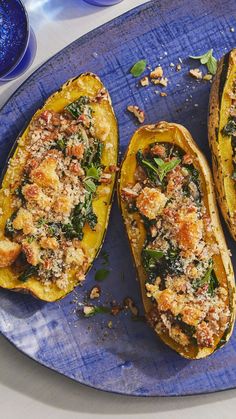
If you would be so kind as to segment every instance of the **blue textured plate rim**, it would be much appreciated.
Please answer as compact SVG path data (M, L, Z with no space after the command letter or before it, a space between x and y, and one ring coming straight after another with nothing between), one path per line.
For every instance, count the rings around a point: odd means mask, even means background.
M38 360L28 354L15 344L11 339L6 336L0 331L0 334L23 355L37 364L48 370L52 371L57 374L66 378L71 381L75 382L77 385L81 385L100 392L104 392L110 394L129 397L136 398L161 398L184 398L203 395L207 395L226 392L232 390L236 388L235 386L230 387L221 389L213 390L209 390L201 392L195 392L181 395L173 393L171 394L164 394L160 395L154 394L144 394L140 395L137 391L136 395L135 392L131 393L124 392L120 391L110 390L105 389L96 385L96 386L81 380L79 381L72 377L63 373L44 362Z

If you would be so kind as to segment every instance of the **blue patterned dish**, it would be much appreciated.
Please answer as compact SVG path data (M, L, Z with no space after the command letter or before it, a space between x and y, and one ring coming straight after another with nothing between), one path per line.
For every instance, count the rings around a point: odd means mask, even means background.
M127 105L136 104L145 110L147 124L164 119L185 124L210 160L207 138L207 114L210 83L203 81L199 83L187 75L189 67L196 67L196 63L189 60L187 55L198 55L213 47L215 55L219 57L235 45L235 33L230 29L236 26L235 0L219 0L191 2L184 0L165 0L160 3L155 1L147 3L82 37L53 57L32 75L14 94L0 112L0 166L4 165L8 153L16 137L26 123L47 97L69 78L85 71L96 72L110 91L120 128L121 151L123 155L130 137L136 128L133 118L126 112ZM165 396L207 393L236 387L236 332L225 347L207 359L192 361L184 359L160 342L154 333L144 322L133 321L128 311L123 311L116 316L101 314L86 319L80 315L81 305L88 291L96 284L94 278L95 270L102 266L103 260L100 256L89 274L84 285L60 302L47 304L28 296L0 290L0 330L16 347L40 363L77 381L102 390L140 396ZM142 313L142 305L131 257L118 208L114 204L104 249L109 252L110 276L100 284L102 291L100 304L108 305L113 300L120 304L126 296L131 296ZM142 58L147 58L150 67L161 64L168 79L167 97L160 97L157 85L141 88L129 72L132 65ZM231 240L226 229L226 234L236 268L235 243ZM172 65L181 62L182 70L177 72Z
M29 37L29 26L28 17L25 9L20 0L0 0L0 78L6 75L15 68L22 58L27 48Z

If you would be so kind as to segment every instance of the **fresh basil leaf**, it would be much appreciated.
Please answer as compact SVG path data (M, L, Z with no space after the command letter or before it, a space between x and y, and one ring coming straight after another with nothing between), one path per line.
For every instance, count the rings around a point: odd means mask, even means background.
M88 314L84 314L84 317L91 317L95 315L96 314L111 313L111 309L109 307L101 306L93 306L92 308L91 306L91 310Z
M96 186L94 182L89 178L85 179L83 182L85 187L88 192L90 192L94 193L96 190Z
M130 71L131 74L135 77L139 77L144 71L146 67L147 61L145 60L140 60L134 64Z
M163 160L160 158L154 158L155 163L160 167L161 167L165 164L164 160Z
M212 56L213 50L214 49L210 49L210 50L203 54L198 56L189 56L189 58L193 59L200 60L202 64L206 64L210 56Z
M215 57L213 55L213 49L208 50L206 53L199 56L188 56L191 58L196 60L200 60L201 64L203 64L207 66L209 72L213 75L217 74L216 73L217 67L217 61Z
M92 165L84 170L86 170L86 176L94 179L98 180L100 176L101 169L96 167L93 165Z
M215 75L217 70L217 61L215 57L211 56L208 60L206 64L207 64L208 71L213 75Z
M142 160L142 163L146 166L151 169L156 173L158 174L158 169L148 161L146 160Z
M95 276L95 280L98 281L102 281L106 279L110 273L110 271L108 269L102 268L98 270L97 269Z
M159 168L158 174L161 182L162 182L167 173L174 169L181 161L181 159L177 158L178 159L174 159L169 162L167 162L161 165ZM157 159L155 157L155 163Z

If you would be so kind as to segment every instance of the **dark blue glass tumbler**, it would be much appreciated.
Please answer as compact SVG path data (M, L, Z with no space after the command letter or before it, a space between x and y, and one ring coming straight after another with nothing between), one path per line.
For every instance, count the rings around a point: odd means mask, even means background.
M0 0L0 81L2 82L14 79L24 72L32 62L35 56L36 50L36 38L29 24L28 16L24 6L20 0Z
M121 2L123 0L84 0L88 3L93 4L91 5L102 6L109 6L114 5Z

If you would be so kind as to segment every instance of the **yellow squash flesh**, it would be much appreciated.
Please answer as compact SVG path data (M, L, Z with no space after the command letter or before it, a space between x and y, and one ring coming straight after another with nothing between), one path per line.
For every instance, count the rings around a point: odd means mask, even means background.
M85 225L84 230L84 236L81 244L85 252L89 257L89 269L101 247L107 227L113 194L115 179L115 174L112 177L112 183L108 184L102 184L98 186L95 199L93 201L93 209L98 218L98 223L93 232L89 226ZM85 73L77 77L66 82L57 92L50 96L42 108L36 112L33 119L45 110L62 111L65 106L76 100L81 96L87 96L90 98L95 98L99 91L105 87L97 76L91 73ZM17 275L12 267L0 268L0 287L15 291L30 293L41 300L50 301L55 301L63 297L74 289L78 282L72 269L69 273L69 284L66 290L59 289L56 284L44 286L37 278L30 278L25 283L21 282L17 279ZM10 185L22 177L22 171L27 153L26 152L28 126L18 140L17 148L10 160L9 166L4 176L0 192L0 207L3 213L0 217L0 240L4 238L4 230L7 219L11 216L13 211L11 207L12 195L13 187L11 191ZM110 130L109 134L104 142L101 164L105 166L116 165L118 157L118 129L116 120L109 95L107 100L103 100L99 103L91 103L90 105L94 112L93 115L96 132L103 132L104 128L108 125ZM21 164L16 164L17 158L19 162L19 155Z
M209 108L208 130L209 142L212 153L212 157L213 171L218 201L224 218L227 224L232 237L236 240L236 193L235 180L232 179L233 166L232 155L231 136L222 136L222 130L227 123L229 114L229 110L232 100L229 95L230 90L232 90L233 81L236 80L236 48L221 59L218 66L217 72L212 85L210 97Z
M208 164L204 156L199 149L188 131L183 126L173 123L161 122L155 125L144 126L136 131L131 140L122 164L118 186L119 200L124 221L134 261L137 271L141 289L142 298L146 315L153 309L153 304L150 298L146 296L145 284L147 276L141 262L141 253L146 237L145 229L139 213L128 213L126 204L121 198L121 191L128 183L131 187L137 182L134 176L137 165L136 158L136 154L138 150L143 150L150 144L156 142L169 142L178 146L192 156L195 166L199 172L204 204L207 212L210 217L213 231L214 242L218 244L220 249L219 255L213 256L215 272L220 284L227 284L228 292L228 303L231 314L230 325L225 334L215 341L215 348L197 348L193 346L184 347L178 344L166 334L162 333L158 336L169 346L183 356L187 358L196 359L208 356L227 341L232 333L234 321L235 293L235 289L233 269L220 223L216 204L212 178ZM141 234L137 237L133 235L131 223L135 218L138 230ZM136 246L133 245L135 238Z

